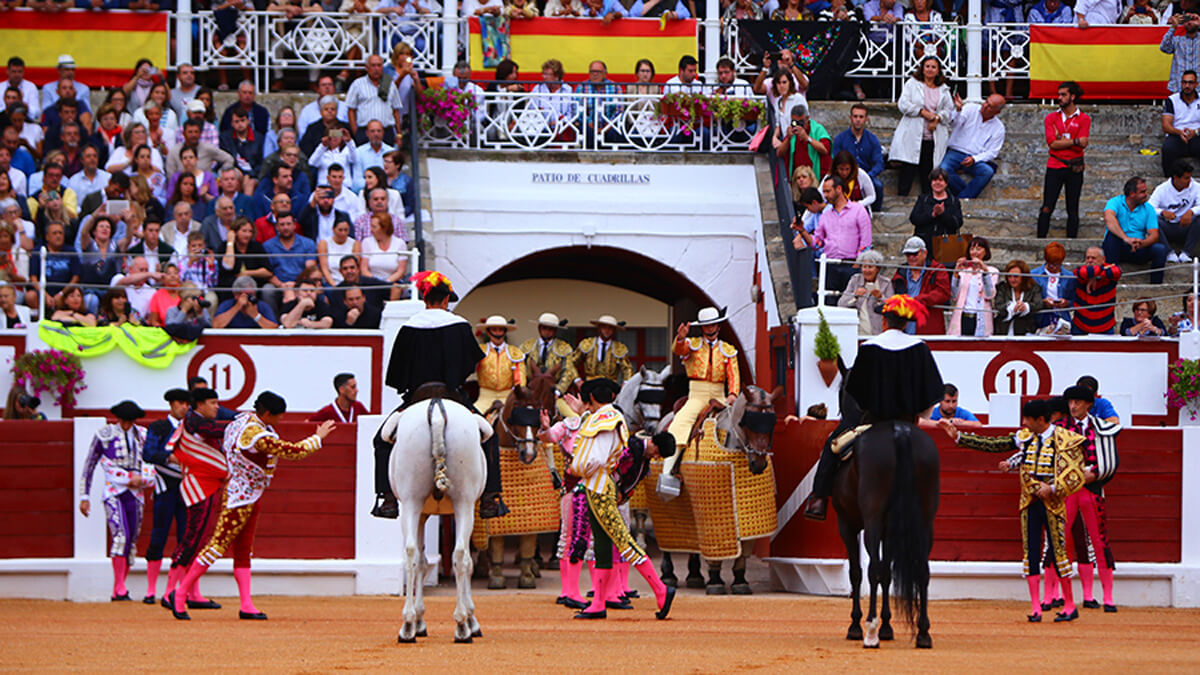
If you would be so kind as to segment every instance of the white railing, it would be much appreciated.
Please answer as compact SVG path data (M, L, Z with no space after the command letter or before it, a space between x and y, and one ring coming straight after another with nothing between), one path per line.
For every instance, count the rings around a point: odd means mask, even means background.
M725 122L715 118L687 124L679 116L663 114L658 106L662 96L618 94L538 93L487 92L476 96L476 107L467 123L465 133L456 133L441 119L426 119L433 124L421 137L425 146L438 147L507 150L531 150L666 151L745 152L758 124L765 123L765 119Z

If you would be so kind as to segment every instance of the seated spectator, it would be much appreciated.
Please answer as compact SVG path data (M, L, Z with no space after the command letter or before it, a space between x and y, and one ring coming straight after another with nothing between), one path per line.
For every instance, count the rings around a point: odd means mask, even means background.
M1192 294L1187 294L1182 300L1182 311L1173 313L1168 319L1169 329L1169 335L1177 337L1185 333L1195 330L1196 325L1196 295Z
M813 19L813 15L805 6L804 0L783 0L778 9L774 10L770 15L770 19L774 21L805 21Z
M540 13L538 7L533 2L525 0L508 0L502 15L512 20L519 20L539 17ZM584 5L583 11L588 11L588 5ZM594 4L603 0L592 0ZM547 3L547 9L550 10L550 3Z
M414 183L409 175L403 171L405 160L404 153L398 150L385 155L383 169L385 177L384 185L390 190L394 190L400 195L404 210L405 216L411 215L419 202ZM376 186L369 185L370 179L365 176L372 172L368 171L364 175L365 181L364 189L369 189ZM389 192L389 204L393 203ZM395 211L395 207L390 207L390 211Z
M1075 5L1076 20L1079 28L1085 29L1092 25L1103 25L1116 24L1119 20L1121 5L1120 1L1106 0L1078 0Z
M215 201L214 213L210 214L203 222L201 226L201 231L204 235L205 246L211 251L217 253L223 253L225 246L235 222L239 217L233 200L225 196L220 196Z
M219 147L220 141L220 135L217 127L213 122L215 117L211 109L211 91L201 88L195 98L185 106L186 116L181 122L180 128L176 131L174 143L167 145L178 145L185 142L185 127L188 120L196 120L203 125L199 139L200 143Z
M234 167L234 158L217 145L201 142L201 134L204 124L195 118L190 118L184 123L183 132L183 142L171 148L166 158L166 171L172 175L183 170L181 152L186 148L192 149L196 152L198 170L212 172L216 166L222 170Z
M203 221L209 214L209 202L211 198L207 193L198 192L196 176L190 173L181 173L174 184L165 205L174 212L175 205L184 204L190 206L190 215L196 222ZM189 149L184 151L185 155L189 155L192 151Z
M1192 165L1185 160L1178 160L1171 168L1170 177L1155 188L1149 199L1149 203L1155 211L1160 234L1169 249L1166 262L1189 263L1193 257L1200 256L1200 223L1192 227L1196 215L1200 214L1200 187L1192 179ZM1176 247L1182 247L1177 253Z
M792 175L798 166L809 166L818 175L827 175L831 165L831 140L829 134L821 124L810 119L807 105L797 104L792 107L790 113L791 123L783 133L782 137L774 140L777 156L787 159L788 175Z
M834 164L835 172L837 168L836 156L841 152L845 151L851 154L858 169L868 175L875 198L872 202L863 204L876 212L882 211L883 186L879 177L885 167L881 144L877 137L866 128L868 123L868 112L866 106L857 103L852 106L850 114L850 127L836 136L832 141L831 152L835 157Z
M385 302L390 299L390 285L387 281L373 277L363 275L359 257L348 255L341 259L339 266L343 279L336 287L342 291L332 291L328 293L329 300L336 313L344 313L345 307L343 296L345 289L352 287L359 287L364 291L366 305L377 311L382 312Z
M407 195L402 195L398 190L388 187L388 181L384 170L378 167L371 167L364 172L365 181L363 191L360 192L360 198L367 202L370 197L370 191L376 188L384 188L387 193L388 211L396 222L402 222L406 220L406 216L411 213L408 207Z
M716 64L717 72L717 79L716 86L710 91L714 95L741 98L750 98L754 95L752 83L737 77L735 63L728 57L721 57Z
M154 284L159 283L163 277L158 264L151 268L147 258L142 255L137 255L129 260L127 269L124 274L119 274L113 277L110 290L123 294L127 301L128 312L137 324L145 323L149 312L149 306L157 289Z
M1116 297L1116 291L1122 272L1118 265L1107 263L1103 249L1099 247L1089 247L1085 254L1085 264L1075 270L1076 279L1074 305L1075 309L1072 328L1073 335L1097 334L1113 334L1115 326L1115 315L1113 303Z
M352 137L349 124L341 120L338 115L340 102L333 94L319 98L319 118L309 124L302 130L297 130L300 134L299 147L306 156L311 156L329 133L335 130L341 129Z
M21 203L10 197L2 197L0 201L0 225L5 225L11 228L14 236L14 244L27 251L31 251L35 248L36 231L33 223L23 218ZM4 178L0 178L1 183Z
M967 256L958 260L951 282L951 296L955 298L950 323L947 334L953 336L991 337L993 329L993 302L999 281L999 272L995 267L985 264L991 258L990 245L984 237L975 237L970 243Z
M31 324L30 307L16 305L17 295L17 289L10 283L0 283L0 330L13 330L27 327ZM357 297L361 298L361 289Z
M217 131L225 131L232 128L232 119L234 111L240 109L246 113L257 136L264 137L270 127L270 113L266 108L256 102L256 89L251 81L242 81L237 87L237 101L228 107L223 114Z
M832 174L842 179L847 188L847 197L852 201L859 203L870 212L877 196L873 182L867 172L859 167L851 151L844 150L836 153L832 161Z
M174 206L173 211L174 218L163 226L161 236L162 240L173 248L175 254L179 256L186 256L188 252L187 236L194 232L201 232L201 223L193 218L190 205L185 202L179 202Z
M47 147L46 152L62 152L62 164L65 176L72 178L83 170L82 150L86 147L82 141L82 131L80 125L76 122L72 121L64 123L57 129L54 147Z
M138 318L131 312L130 303L123 289L113 287L109 289L100 300L100 307L97 319L99 326L118 326L126 324L139 325Z
M205 299L201 291L189 282L184 282L180 288L180 300L178 304L168 310L163 329L174 338L185 341L194 341L200 338L204 330L212 326L208 308L211 304L211 300Z
M1167 330L1160 318L1156 316L1157 303L1151 299L1143 298L1134 302L1132 306L1132 316L1124 319L1121 324L1119 334L1123 336L1142 337L1160 337L1167 334Z
M1028 11L1027 22L1031 24L1075 24L1075 18L1073 9L1061 0L1040 0Z
M1178 92L1170 95L1164 103L1161 124L1164 137L1162 148L1162 164L1164 176L1169 176L1173 165L1178 161L1184 159L1200 160L1200 99L1197 95L1197 73L1193 70L1186 70L1181 74ZM1200 20L1194 23L1200 25Z
M1138 25L1157 25L1161 21L1158 12L1149 4L1149 0L1133 0L1133 2L1122 14L1119 22L1123 24Z
M47 202L57 199L61 201L63 210L70 219L74 219L78 216L79 206L78 198L75 192L64 184L64 177L61 165L54 163L49 163L45 168L41 185L39 189L30 191L27 203L30 213L36 221L39 209L45 206Z
M276 225L276 236L263 243L273 275L267 283L275 288L264 288L264 300L274 306L275 289L279 289L294 286L303 272L309 268L316 269L317 265L316 260L317 249L314 240L297 233L297 224L289 212L277 216Z
M346 289L342 294L345 307L345 311L341 314L335 323L335 327L346 329L378 329L381 321L381 314L379 310L367 304L363 289L355 286Z
M1167 254L1167 246L1160 240L1157 219L1154 208L1149 203L1145 180L1136 176L1126 181L1123 190L1124 195L1111 198L1105 205L1104 216L1107 230L1102 246L1106 260L1115 264L1123 262L1150 263L1153 270L1150 275L1150 284L1163 284Z
M121 273L123 265L123 253L128 247L131 233L115 233L116 228L112 216L101 215L84 220L80 228L80 253L79 282L84 288L85 302L90 313L98 312L100 297L115 277ZM118 240L114 235L121 236Z
M316 170L316 180L318 184L328 182L327 174L332 167L339 167L343 172L348 182L348 187L361 180L356 147L344 130L334 129L325 137L310 156L309 161L310 166Z
M1029 267L1024 261L1018 259L1008 263L1004 271L1004 280L998 287L994 300L994 305L997 314L994 335L1015 336L1032 334L1037 331L1039 318L1037 313L1043 306L1043 299L1040 287L1030 275Z
M219 142L220 149L232 157L234 166L242 172L249 175L256 175L264 158L264 140L262 135L257 135L251 127L248 115L242 109L234 109L232 116L231 128L227 131L221 132Z
M958 390L956 386L945 382L943 400L933 408L930 420L935 422L944 419L949 421L959 428L982 428L982 423L968 410L958 405Z
M946 171L939 167L931 172L929 178L930 190L919 195L910 214L910 221L914 226L913 235L924 239L928 250L932 250L934 238L944 235L955 235L959 233L963 223L960 201L948 189L949 179Z
M698 76L698 63L694 56L685 55L680 58L678 65L678 73L667 80L663 89L663 94L680 93L698 94L703 92L703 79ZM638 0L631 10L631 15L640 16L638 9L642 2ZM660 4L664 4L670 0L660 0Z
M161 281L162 287L158 289L152 297L147 309L146 324L152 326L163 327L168 309L177 306L180 300L179 292L181 281L179 267L174 263L167 263L163 270Z
M16 169L26 177L33 174L37 168L37 164L28 149L20 144L19 133L15 127L9 126L2 130L0 138L10 154L10 168Z
M629 11L629 15L635 17L642 17L661 18L665 20L681 20L691 18L691 13L683 0L677 0L673 3L668 0L635 0Z
M335 83L333 78L325 74L318 78L316 85L317 99L305 105L300 111L294 129L303 136L311 124L321 119L321 106L325 97L332 97L336 103L334 118L344 123L348 123L348 110L344 102L337 100Z
M7 79L5 83L6 88L11 88L16 90L20 93L21 99L28 107L34 119L41 119L41 105L40 94L37 85L25 78L26 63L20 56L12 56L7 60L6 73Z
M41 276L41 251L37 249L31 257L30 268L30 275L36 289L39 282L44 283L47 304L51 309L57 306L58 297L65 287L79 282L80 264L78 254L73 246L66 244L66 227L61 221L52 221L44 227L44 242L47 253L45 264L46 271L44 280ZM35 293L31 298L28 294L26 304L34 308L39 304Z
M326 176L328 186L334 191L334 207L348 214L352 222L361 214L367 210L363 198L351 190L346 180L346 175L343 167L335 164L330 166Z
M234 297L224 301L217 308L212 324L213 328L250 329L256 328L265 329L278 328L274 312L268 304L256 298L258 285L248 276L240 276L232 284Z
M353 189L360 192L363 187L364 173L367 168L372 167L382 168L385 154L393 151L394 147L383 142L384 128L380 122L373 120L366 125L366 143L355 147L355 154L354 163L359 169L352 182Z
M333 237L334 230L339 223L345 223L347 232L350 228L350 219L348 214L334 207L335 196L332 188L328 185L319 185L312 195L302 211L298 220L300 232L305 236L316 241L323 241Z
M294 132L298 127L297 116L293 108L289 106L285 106L280 109L275 118L273 126L262 139L262 155L264 158L278 151L279 147L278 138L278 133L285 129L289 129Z
M880 274L883 261L883 257L878 251L868 250L859 254L857 261L860 271L851 277L838 302L838 306L856 309L859 318L858 329L859 335L879 335L882 331L882 315L877 311L884 301L894 295L891 282Z
M928 251L924 241L918 237L909 237L902 250L907 263L898 269L892 280L894 293L909 295L926 306L929 315L924 324L919 325L914 321L910 321L906 327L905 332L911 334L940 335L945 333L944 306L950 298L950 283L948 271L936 261L928 258Z
M550 18L577 17L581 14L582 0L548 0L545 6L545 16ZM503 15L508 15L507 7Z
M159 154L147 145L142 145L134 149L134 156L133 163L127 168L132 178L140 178L144 180L154 198L165 205L169 196L167 189L167 178L161 168L155 165L153 160Z
M654 83L655 69L653 62L648 59L639 59L635 65L635 82L627 86L626 93L631 95L646 96L659 96L662 92L662 86L658 84Z
M318 261L321 274L325 284L329 286L336 286L344 280L339 267L339 262L348 255L357 256L361 254L361 243L350 236L351 228L348 219L339 219L333 223L331 235L318 241Z
M174 261L179 271L181 282L190 282L199 290L200 294L208 299L210 304L214 304L216 296L212 289L217 286L217 266L214 255L206 250L203 233L194 230L187 235L187 243L188 251L186 256L177 256Z
M93 193L82 199L79 209L79 215L85 217L91 214L103 205L107 205L109 200L122 200L127 199L131 180L129 176L121 171L109 175L108 180L101 191Z
M69 285L62 290L60 298L57 303L57 309L51 314L50 319L61 323L66 326L78 326L93 327L97 325L97 320L94 314L88 311L85 305L81 289L77 286Z
M99 153L99 165L103 167L107 165L111 154L122 142L123 127L118 124L118 117L116 112L111 106L105 105L99 108L97 115L97 127L94 133L87 136L86 141L87 145L95 148Z
M27 121L27 109L23 103L18 103L7 109L8 125L16 129L19 142L32 156L35 160L39 160L43 157L44 141L44 132L41 126L34 122Z
M200 89L195 80L195 68L191 63L183 62L176 65L176 85L171 91L170 101L180 120L186 119L186 107L197 95Z
M24 204L27 193L27 177L22 171L11 164L12 154L8 148L0 143L0 177L3 177L4 183L0 187L0 198L6 198L16 199ZM28 205L23 205L23 211L27 216Z
M110 152L108 161L104 169L112 174L120 171L132 176L137 173L135 162L137 149L144 147L150 150L149 137L145 126L139 123L135 123L123 128L121 145ZM154 168L160 171L164 169L163 156L151 151L150 161Z
M840 177L835 176L824 179L822 186L825 199L831 209L821 215L814 233L815 244L822 246L827 257L841 261L855 261L860 253L871 247L872 241L871 221L868 212L860 203L851 201L846 194L846 184ZM827 295L825 304L834 305L854 272L852 262L831 262L827 267L827 290L835 293L831 296Z
M0 282L11 284L23 285L28 282L29 268L29 253L17 244L17 236L15 228L6 223L0 222Z
M253 207L253 201L250 195L258 184L256 179L242 174L237 168L221 170L216 181L216 190L215 197L226 197L232 201L237 216L252 217ZM202 186L205 182L201 180L197 183ZM223 236L220 241L225 241Z
M131 77L121 88L129 99L131 108L140 108L148 98L152 87L161 77L149 58L140 58L135 65L134 71Z
M1005 138L1005 127L998 117L1005 104L1004 96L992 94L981 104L972 103L966 104L956 95L954 100L956 112L952 114L952 131L948 140L947 152L939 166L948 173L950 191L960 199L969 199L977 197L990 181L996 170L995 162L1002 148ZM959 170L971 176L970 182L964 182L958 175Z
M236 279L244 277L249 278L258 286L269 281L273 274L268 261L266 251L255 238L255 225L245 218L240 216L228 231L228 239L222 249L223 253L218 271L218 288L228 289ZM223 300L233 297L229 290L220 290L217 297Z
M254 221L256 242L263 243L276 235L276 224L278 216L292 212L292 202L289 196L285 194L278 194L272 199L270 212Z
M602 131L613 122L617 122L621 107L614 98L602 99L588 97L583 99L583 122L587 129L590 138L594 137L597 127ZM622 93L622 87L609 79L606 62L599 60L592 60L588 67L588 79L577 85L575 90L576 94L617 96ZM598 117L596 111L599 103L601 107Z
M285 129L281 132L279 140L281 147L279 151L264 159L259 172L256 178L247 177L246 182L255 181L255 187L250 191L255 192L262 188L262 182L272 175L276 167L282 164L289 166L292 170L292 175L298 180L297 189L306 193L310 184L308 176L312 173L312 169L307 162L307 157L296 144L296 133L289 129ZM247 212L247 217L253 215Z
M150 90L149 99L133 112L132 122L141 122L149 128L147 111L151 108L156 109L161 116L160 123L162 129L165 134L162 140L163 145L169 145L174 139L176 131L179 125L179 118L170 103L169 96L169 89L165 81L159 78Z
M542 95L532 101L543 111L548 130L555 129L568 130L575 119L577 112L574 100L570 95L573 91L571 85L563 82L564 70L562 63L557 59L548 59L541 67L542 81L534 86L531 93Z
M353 373L339 373L333 380L336 396L333 402L320 409L307 419L311 422L321 422L329 420L348 424L352 424L358 416L369 414L369 410L357 400L358 390L356 379Z
M334 320L328 304L319 292L319 282L306 276L297 282L296 290L288 289L284 291L284 303L281 308L281 325L285 328L327 329L333 326Z
M288 209L294 216L298 216L299 212L307 201L309 193L295 182L293 169L285 164L280 164L274 168L269 179L260 182L253 198L254 202L256 218L260 218L273 212L278 197L287 197Z
M371 214L370 223L370 236L362 241L362 273L367 276L377 276L392 285L390 300L398 300L402 297L403 284L407 282L408 272L407 242L401 233L394 230L391 217L385 213Z
M86 202L87 197L94 193L101 192L108 183L111 177L111 173L99 168L99 152L94 146L84 145L79 153L81 169L71 177L68 183L68 188L74 191L81 205Z

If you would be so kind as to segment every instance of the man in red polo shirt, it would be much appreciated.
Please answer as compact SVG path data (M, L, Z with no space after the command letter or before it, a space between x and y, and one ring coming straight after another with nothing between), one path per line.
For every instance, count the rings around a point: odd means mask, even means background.
M353 373L340 373L334 377L333 382L337 395L334 401L316 412L307 419L311 422L335 421L341 423L355 423L358 416L368 414L367 408L357 400L358 390L356 379Z
M1078 109L1077 104L1083 93L1081 88L1074 80L1061 83L1058 88L1059 110L1048 114L1044 119L1045 137L1050 150L1044 181L1044 198L1039 215L1037 235L1040 239L1047 237L1054 208L1064 184L1066 188L1067 238L1077 238L1079 223L1079 204L1084 174L1084 151L1088 144L1091 120L1089 116Z

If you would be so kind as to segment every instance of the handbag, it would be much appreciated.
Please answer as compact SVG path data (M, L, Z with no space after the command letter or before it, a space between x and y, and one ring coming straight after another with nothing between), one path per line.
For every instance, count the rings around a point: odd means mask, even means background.
M750 152L758 152L761 145L769 130L768 126L764 125L757 131L751 140L748 147Z
M966 256L973 237L971 234L957 234L953 235L935 235L932 239L932 251L933 259L944 265L950 264Z

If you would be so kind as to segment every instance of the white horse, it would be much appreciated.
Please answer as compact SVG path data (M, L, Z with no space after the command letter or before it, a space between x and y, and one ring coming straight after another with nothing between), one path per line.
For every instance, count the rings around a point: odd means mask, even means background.
M670 364L657 372L641 366L637 372L625 382L617 396L614 404L624 415L631 432L642 430L652 435L660 425L661 410L664 393L664 383L671 372Z
M424 573L423 534L426 516L421 513L426 500L434 492L447 495L452 501L456 526L453 560L457 591L457 600L453 616L456 623L455 642L469 643L482 636L470 590L473 563L469 551L469 544L474 525L475 505L485 486L486 468L481 442L493 433L484 419L456 402L434 398L418 402L400 413L393 413L383 424L382 437L394 443L389 466L391 487L400 504L400 519L405 547L405 566L404 573L406 598L398 643L411 643L426 635L422 578Z

